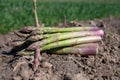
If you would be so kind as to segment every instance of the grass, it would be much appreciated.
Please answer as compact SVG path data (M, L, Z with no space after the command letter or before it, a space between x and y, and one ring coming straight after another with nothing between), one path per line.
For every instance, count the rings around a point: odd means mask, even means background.
M51 2L46 0L46 1L39 2L41 1L39 0L38 5L38 13L39 21L45 23L45 26L51 26L55 25L58 21L58 20L62 22L63 20L63 16L65 15L67 16L67 20L68 22L72 20L87 20L97 18L103 18L108 17L112 15L113 16L120 16L120 1L118 0L111 0L111 2L110 2L107 0L106 2L100 1L102 2L94 2L94 0L92 0L88 2L85 2L88 0L82 1L77 1L79 0L64 2L65 1L58 2L54 0ZM32 0L0 0L0 33L6 33L6 32L21 28L21 27L26 26L35 25L34 18L33 9L33 5Z
M96 3L100 2L109 3L116 3L120 2L119 0L39 0L37 1L48 2L52 2L50 1L55 2L92 2Z

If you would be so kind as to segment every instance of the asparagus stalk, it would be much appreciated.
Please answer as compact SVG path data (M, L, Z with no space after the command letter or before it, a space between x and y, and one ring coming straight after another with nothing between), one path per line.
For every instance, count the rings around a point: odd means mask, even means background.
M28 34L24 34L25 36L23 37L28 37L26 40L27 41L36 41L48 38L49 37L56 36L62 33L56 33L55 34L51 34L39 35L34 35L29 37L28 36ZM10 45L13 46L18 46L22 45L25 41L14 41L16 42L11 42ZM63 34L67 34L65 33L63 33ZM22 36L24 35L19 35Z
M53 29L57 29L59 28L51 27L25 27L21 29L20 32L27 33L29 33L35 30L39 30L40 31L45 29L49 29L49 30Z
M33 44L40 44L40 45L44 45L52 42L59 41L59 40L69 39L69 38L82 37L82 36L94 36L94 35L103 36L104 32L102 30L96 30L96 31L81 31L82 32L56 33L56 34L45 34L45 35L36 35L36 36L31 36L31 37L29 37L27 40L30 40L30 41L37 41L43 39L43 38L47 38L47 39L44 39L43 41L40 41ZM49 38L48 38L49 37Z
M92 45L92 47L96 47L100 46L96 43L88 43L84 44L79 44L74 46L70 46L72 49L72 47L77 48L83 48L88 47L86 48L91 48Z
M26 27L21 30L19 31L22 32L29 33L35 30L39 30L40 32L41 34L41 32L45 33L49 33L62 32L71 32L78 31L91 30L99 30L99 28L97 27L77 27L63 28L58 28L52 27L48 27L34 28L31 27L27 28Z
M72 47L68 48L70 47L66 48L59 49L57 50L49 51L50 53L63 54L78 54L86 56L90 55L94 55L98 53L98 47L96 46L97 47L90 46L92 47L89 47L77 48Z
M11 46L19 46L26 42L27 41L31 41L36 41L50 37L56 35L60 34L61 33L51 34L39 35L31 36L29 37L28 36L28 34L22 34L20 32L20 36L23 36L24 35L24 37L27 37L29 38L27 38L26 41L20 41L15 41L10 43Z
M70 46L80 44L94 42L101 41L101 37L99 36L85 36L87 37L76 38L65 40L52 43L42 46L39 47L41 47L41 51L49 50L55 48L63 47L66 46ZM26 49L29 50L34 50L37 45L38 47L38 44L37 44L30 46Z
M35 36L31 36L27 38L27 41L37 41L42 39L47 38L47 36L41 35L37 35Z
M34 60L34 71L36 71L37 70L40 63L39 62L40 52L40 48L38 47L36 47L36 50Z
M78 31L91 30L99 30L99 28L97 27L71 27L69 28L64 28L52 29L53 30L49 29L43 30L43 33L51 33L64 32L71 32Z
M70 32L66 32L62 33L58 33L48 34L36 34L32 35L27 38L27 41L37 41L43 39L47 39L45 38L56 36L68 34Z
M81 44L73 46L62 48L61 49L59 48L53 50L49 50L49 53L62 54L78 54L86 56L89 55L94 55L98 53L98 44L96 43L88 43L86 44Z
M76 54L85 55L89 55L96 54L98 51L98 44L96 43L88 43L86 44L80 44L73 46L61 48L53 49L46 52L50 53L61 54ZM19 52L18 51L17 55L33 55L34 53L34 51L27 51L23 50Z
M87 36L85 37L77 38L66 40L53 43L46 45L41 48L41 51L50 50L50 49L62 47L67 46L75 45L80 44L93 42L97 42L102 40L100 36Z
M32 55L36 52L34 51L28 51L24 49L22 50L18 52L17 51L17 55Z
M31 48L36 46L37 45L41 46L41 47L45 45L50 43L55 42L62 40L70 39L79 37L88 36L102 36L104 34L102 30L97 30L99 31L88 31L74 32L68 33L64 34L64 33L57 34L53 36L46 39L44 39L41 41L36 42L30 45L29 47L31 47ZM38 39L38 38L37 37L37 39Z
M101 36L104 34L102 30L99 30L95 31L87 31L77 32L63 33L50 34L40 35L32 36L27 39L27 41L36 41L42 39L44 40L36 42L31 45L33 47L36 45L42 46L49 43L55 42L61 40L72 38L86 36L92 36L96 35ZM12 42L11 45L14 46L18 46L22 45L25 41L15 41L17 42ZM48 39L45 39L46 38Z
M42 39L46 39L46 38L50 37L61 34L62 33L53 33L55 34L50 34L38 35L34 35L27 38L27 41L37 41ZM65 34L65 33L64 32L64 34Z
M57 33L55 34L51 34L39 35L31 36L26 39L26 41L15 41L10 43L11 46L19 46L23 44L24 42L29 41L36 41L50 37L52 37L52 36L60 34L61 33ZM23 34L27 36L29 35L27 34ZM64 34L65 34L65 33L64 32Z

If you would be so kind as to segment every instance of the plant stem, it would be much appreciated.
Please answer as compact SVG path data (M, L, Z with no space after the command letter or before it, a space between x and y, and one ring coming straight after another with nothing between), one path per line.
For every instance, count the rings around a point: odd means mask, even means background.
M34 0L34 13L35 17L36 27L39 27L40 26L38 21L37 10L36 0Z

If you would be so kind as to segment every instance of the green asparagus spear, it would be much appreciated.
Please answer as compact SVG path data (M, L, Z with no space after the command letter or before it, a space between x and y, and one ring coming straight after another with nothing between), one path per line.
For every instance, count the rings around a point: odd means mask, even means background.
M88 43L86 44L80 44L73 46L66 47L62 48L58 48L47 51L49 53L62 54L74 54L87 55L97 54L98 52L98 44L96 43ZM16 55L33 55L34 53L34 51L29 51L23 50L17 53L19 54Z
M28 28L26 27L22 29L21 28L20 32L30 33L32 31L37 30L41 32L39 33L43 32L41 33L50 33L63 32L71 32L78 31L91 30L99 30L99 28L97 27L76 27L62 28L50 27L46 27L34 28L30 27Z
M43 46L40 46L41 50L42 51L51 49L61 47L75 45L85 43L94 42L101 41L101 37L99 36L84 36L86 37L75 38L61 41L54 42ZM34 50L36 47L37 46L40 44L36 44L34 45L31 46L31 45L26 49L29 50Z
M61 54L78 54L86 56L90 55L94 55L98 53L98 47L94 47L90 46L92 47L87 48L89 47L80 48L76 48L72 47L68 48L70 47L66 48L59 49L57 50L49 51L50 53Z
M92 36L96 35L101 36L104 34L102 30L98 30L94 31L85 31L75 32L71 32L67 33L69 32L65 33L56 33L52 34L38 35L29 37L27 40L33 41L39 41L37 42L33 44L36 44L43 45L53 42L61 40L73 38L77 37L88 36ZM37 40L40 40L43 39L45 40L40 41ZM48 39L45 39L43 38L47 38ZM49 37L50 38L48 38L48 37Z
M97 42L102 40L100 36L87 36L85 37L77 38L66 40L53 43L46 45L41 48L41 51L50 50L50 49L62 47L67 46L75 45L80 44L93 42Z
M102 36L103 35L103 31L101 30L97 30L99 31L88 31L74 32L68 33L64 34L64 33L57 34L46 39L44 39L41 41L36 42L30 45L31 48L37 45L41 46L41 47L45 45L53 42L57 42L61 40L71 39L74 38L86 36ZM39 35L39 37L40 37L40 36ZM37 39L38 39L38 38L37 37Z

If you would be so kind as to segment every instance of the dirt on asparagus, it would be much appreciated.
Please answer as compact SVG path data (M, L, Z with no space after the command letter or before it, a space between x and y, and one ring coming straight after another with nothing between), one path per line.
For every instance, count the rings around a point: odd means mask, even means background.
M119 80L120 78L120 18L114 18L110 17L112 18L102 19L97 19L93 20L76 22L77 21L70 21L72 22L68 23L68 26L91 26L96 25L102 29L104 30L105 34L103 37L103 41L98 44L100 45L98 54L94 56L89 56L69 55L62 55L52 54L42 53L41 56L42 60L40 61L40 65L37 71L34 72L33 67L33 63L34 57L33 55L25 56L15 56L13 52L10 52L13 47L12 46L7 43L9 43L13 40L22 40L25 38L22 38L12 32L4 35L0 35L0 80Z

